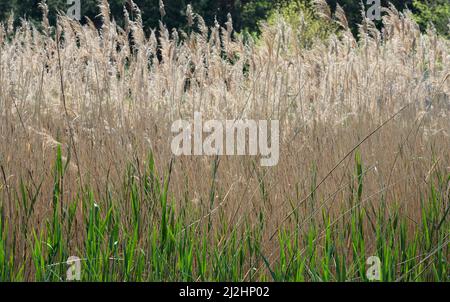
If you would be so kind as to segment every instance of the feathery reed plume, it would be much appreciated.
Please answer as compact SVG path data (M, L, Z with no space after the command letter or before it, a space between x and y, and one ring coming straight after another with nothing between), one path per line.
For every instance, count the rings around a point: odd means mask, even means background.
M327 0L313 0L313 4L315 8L316 13L318 16L323 18L327 20L331 20L331 10L326 1Z
M6 34L4 26L1 22L0 24L0 46L2 45L5 40L5 36Z
M48 14L49 12L48 7L45 0L38 4L38 6L41 10L43 15L42 20L42 26L45 34L47 37L50 33L50 26L48 18Z
M161 18L162 20L166 14L165 9L165 8L163 0L159 0L159 10Z
M344 30L348 31L349 29L348 21L345 13L342 7L338 4L336 4L335 18L338 25L342 27Z
M9 17L7 21L7 25L6 30L7 35L13 34L14 30L14 13L12 12Z
M108 36L111 28L110 9L110 8L109 4L107 0L101 0L98 5L98 6L100 10L100 15L102 18L102 28L107 37Z
M192 27L193 25L194 14L193 13L192 7L189 3L187 6L186 13L187 23L189 27Z

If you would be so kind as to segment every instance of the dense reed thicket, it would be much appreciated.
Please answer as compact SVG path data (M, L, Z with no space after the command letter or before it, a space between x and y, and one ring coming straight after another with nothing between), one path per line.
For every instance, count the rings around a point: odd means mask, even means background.
M46 5L42 5L44 31L38 31L25 21L15 30L10 24L0 24L0 280L65 280L68 256L82 258L82 281L258 280L295 281L367 281L368 257L380 257L382 281L448 281L450 241L450 102L450 43L432 31L423 34L409 15L391 8L384 19L383 33L366 19L360 27L358 40L352 35L341 8L333 18L324 4L321 15L342 27L340 32L304 48L302 41L305 23L293 29L281 19L274 25L264 27L260 40L254 41L234 33L231 19L222 27L207 28L200 16L187 13L188 32L169 31L162 22L158 31L145 36L138 7L125 11L126 27L120 28L110 19L107 1L101 1L103 27L99 32L92 23L84 26L61 15L56 28L48 27ZM280 161L275 167L261 167L256 156L173 156L170 149L172 121L192 118L195 111L202 112L205 119L276 119L280 121ZM127 15L138 16L133 22Z

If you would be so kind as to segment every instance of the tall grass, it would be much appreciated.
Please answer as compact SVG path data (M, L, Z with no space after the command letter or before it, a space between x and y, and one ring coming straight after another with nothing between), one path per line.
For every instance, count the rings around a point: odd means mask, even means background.
M368 19L361 26L358 40L351 34L341 12L335 16L323 15L341 27L341 32L303 47L299 30L280 19L273 25L266 25L258 41L233 33L231 18L224 27L207 28L199 15L189 15L190 33L160 27L146 36L138 7L125 11L126 27L121 29L109 18L107 1L100 2L104 25L99 31L90 23L84 26L61 15L55 28L48 26L45 3L41 5L45 15L40 31L24 20L18 29L9 24L0 24L0 281L65 281L69 256L81 257L83 281L367 281L368 257L377 256L381 261L381 281L448 281L450 241L450 118L450 43L433 32L421 33L409 14L390 9L384 19L384 31L380 33ZM194 111L201 111L205 119L280 119L280 161L276 167L260 167L258 158L249 156L223 157L192 156L172 157L170 123L179 118L192 119Z

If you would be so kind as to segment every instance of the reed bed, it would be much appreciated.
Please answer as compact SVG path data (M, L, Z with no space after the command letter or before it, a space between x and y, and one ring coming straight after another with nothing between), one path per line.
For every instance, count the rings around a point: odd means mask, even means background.
M0 281L65 281L69 255L81 258L83 281L367 281L368 257L380 257L382 281L449 281L450 242L450 43L432 30L422 34L408 12L401 13L390 7L383 18L384 30L380 32L370 20L364 20L357 37L352 36L341 8L332 16L323 5L321 17L341 28L324 39L318 39L308 46L303 43L306 23L295 29L281 19L273 25L264 25L258 40L234 32L231 17L224 26L207 27L201 17L189 10L186 21L189 30L168 29L164 26L145 34L138 6L124 12L126 21L123 29L110 19L107 1L99 1L103 23L100 31L91 23L84 25L60 15L56 27L49 26L47 6L42 2L43 20L39 29L25 20L15 29L10 21L0 27ZM202 112L204 119L280 120L280 160L275 167L260 167L258 156L173 156L170 147L172 122L178 119L192 120L195 111Z

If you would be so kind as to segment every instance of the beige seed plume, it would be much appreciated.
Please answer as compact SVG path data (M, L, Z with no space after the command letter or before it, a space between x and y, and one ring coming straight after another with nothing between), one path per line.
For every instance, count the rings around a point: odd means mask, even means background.
M162 19L166 14L163 0L159 0L159 9L161 17Z

